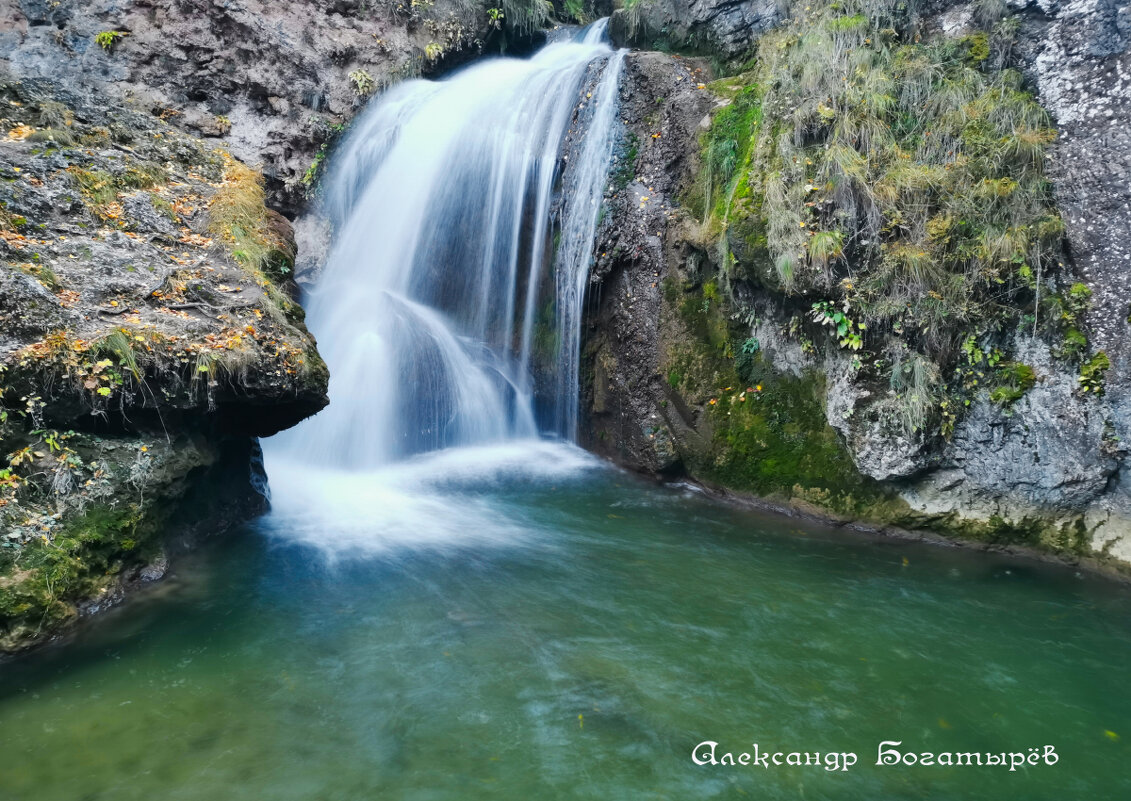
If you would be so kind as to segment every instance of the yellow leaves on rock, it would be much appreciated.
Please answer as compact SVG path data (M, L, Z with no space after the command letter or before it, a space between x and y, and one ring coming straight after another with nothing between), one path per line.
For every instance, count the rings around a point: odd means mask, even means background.
M179 238L178 242L191 246L203 248L210 247L213 243L213 239L194 233L189 233Z
M0 238L14 249L23 249L28 241L25 236L11 231L4 230L0 230Z

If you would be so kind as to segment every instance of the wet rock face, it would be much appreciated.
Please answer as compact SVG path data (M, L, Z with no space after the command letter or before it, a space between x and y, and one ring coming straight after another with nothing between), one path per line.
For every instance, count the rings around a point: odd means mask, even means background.
M96 89L114 102L129 102L199 136L222 138L232 153L250 164L259 165L267 177L273 205L284 210L298 209L303 197L302 180L321 144L333 136L335 126L347 122L376 88L479 53L489 32L485 3L442 0L424 4L346 0L331 2L272 2L268 0L152 0L136 3L105 0L13 0L0 5L0 56L17 76L49 78L74 88Z
M715 53L727 59L743 56L757 37L777 24L784 18L775 0L642 0L634 8L614 11L610 25L611 36L616 43L645 48L671 48Z
M132 582L145 579L176 545L222 530L265 508L257 490L256 438L293 425L325 406L328 374L302 321L302 310L291 300L294 245L288 222L266 208L259 176L240 162L148 114L108 107L95 97L0 73L0 454L0 651L24 647L74 618L80 608L102 608Z
M713 100L702 88L706 66L698 61L679 59L654 53L632 53L626 60L622 81L619 137L606 198L607 213L597 233L596 261L592 269L582 371L583 445L622 463L657 474L675 468L680 461L672 431L692 432L660 373L666 340L675 334L663 311L663 284L685 255L680 232L688 220L677 199L693 178L699 155L693 144Z

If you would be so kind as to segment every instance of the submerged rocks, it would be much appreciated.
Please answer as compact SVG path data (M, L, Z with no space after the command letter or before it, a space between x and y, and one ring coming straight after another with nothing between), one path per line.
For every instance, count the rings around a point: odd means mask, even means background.
M269 435L316 412L326 404L327 373L302 322L302 310L289 298L294 246L288 223L265 208L262 178L236 160L149 115L106 107L101 101L42 82L0 77L0 450L4 455L0 488L0 651L30 644L69 620L89 598L114 596L125 582L152 579L171 544L222 529L263 508L264 500L253 488L254 437Z

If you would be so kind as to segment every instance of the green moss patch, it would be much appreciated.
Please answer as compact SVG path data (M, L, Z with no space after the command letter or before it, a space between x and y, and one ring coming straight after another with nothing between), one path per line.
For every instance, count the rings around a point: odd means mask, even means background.
M92 597L111 584L125 565L143 563L154 555L154 524L136 506L120 507L98 506L46 536L32 540L21 548L3 549L0 558L0 648L11 648L76 615L76 604Z
M1064 271L1063 226L1044 172L1045 152L1056 136L1049 115L1023 87L1020 74L1007 66L1016 26L1005 24L958 39L919 39L904 5L877 5L869 0L820 0L792 10L789 22L761 38L746 72L713 82L710 90L728 100L703 136L701 178L684 200L703 221L703 240L717 256L722 288L744 283L770 290L819 324L792 326L793 334L827 349L851 349L863 376L883 393L905 382L895 370L917 364L917 375L940 377L927 392L907 391L899 395L923 401L906 415L913 434L949 436L958 414L983 387L995 392L994 401L1008 408L1033 384L1030 377L1002 374L989 354L1008 364L1014 335L1020 331L1045 335L1061 358L1083 361L1088 351L1082 322L1091 294ZM835 312L851 323L849 334L825 325ZM978 360L959 345L975 342Z
M816 505L833 514L890 522L907 507L873 479L860 475L838 433L828 425L825 408L825 379L816 369L800 377L778 373L760 351L757 341L744 335L731 321L731 309L715 282L681 287L671 280L663 287L668 316L676 318L683 335L669 344L665 373L670 387L687 407L702 409L697 427L707 442L706 448L685 449L683 457L691 473L713 483L765 497Z

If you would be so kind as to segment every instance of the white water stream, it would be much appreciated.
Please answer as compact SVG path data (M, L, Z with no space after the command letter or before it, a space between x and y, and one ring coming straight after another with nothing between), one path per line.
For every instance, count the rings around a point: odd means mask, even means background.
M500 58L482 62L441 81L414 80L395 87L373 103L356 122L334 161L326 185L327 211L334 225L334 241L326 268L306 300L308 324L331 371L329 406L315 417L264 444L276 515L309 520L308 530L340 529L349 508L352 529L403 511L404 535L430 517L419 494L391 479L405 460L439 450L472 447L489 472L493 454L513 466L516 443L547 435L570 441L576 437L581 316L597 223L611 157L623 54L606 45L604 20L570 40L550 43L527 60ZM530 460L555 459L542 448L529 448Z

